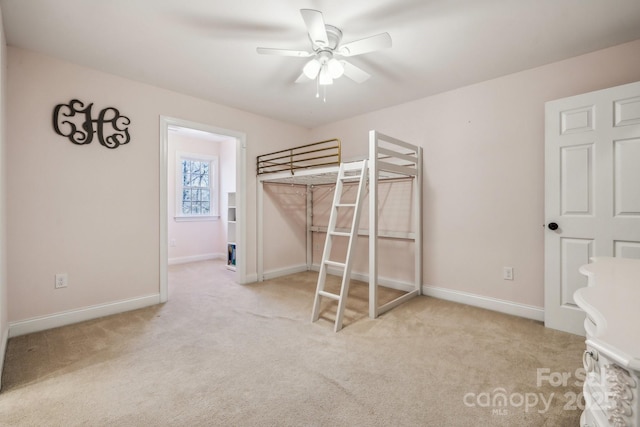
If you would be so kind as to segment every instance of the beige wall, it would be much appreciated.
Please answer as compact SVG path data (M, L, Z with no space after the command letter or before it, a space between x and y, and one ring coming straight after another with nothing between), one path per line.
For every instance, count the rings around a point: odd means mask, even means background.
M159 294L159 117L163 115L245 133L247 137L247 253L247 274L255 274L255 184L255 169L252 161L258 154L283 148L295 141L306 141L309 133L306 129L125 79L10 46L8 50L8 134L7 138L8 180L8 275L9 321L14 322L96 305ZM55 104L67 102L74 98L95 103L96 112L102 108L114 106L131 119L131 142L112 151L95 142L85 146L74 145L53 131L51 117ZM54 273L69 273L69 286L65 289L54 290Z
M545 101L634 81L640 79L640 41L419 100L317 128L312 131L82 67L17 48L8 48L7 126L7 216L9 321L14 322L159 293L159 115L174 117L245 133L247 137L247 240L246 265L249 278L256 273L256 183L254 161L256 155L310 141L336 137L342 138L345 158L367 153L367 131L373 128L425 147L424 218L425 229L424 284L541 307L543 303L543 110ZM95 103L96 110L112 105L131 118L131 144L110 151L96 143L80 147L55 134L50 121L54 106L74 98ZM266 250L265 271L304 264L304 228L298 220L301 196L287 188L270 191L265 200L265 240L275 242L274 250ZM382 256L390 273L399 265L401 279L407 263L392 257L403 250L392 248ZM59 272L69 273L69 288L54 291L53 276ZM502 266L514 266L515 280L509 283L501 279ZM294 221L285 217L295 210Z
M291 267L298 267L306 265L306 187L275 184L265 184L263 208L264 228L263 238L264 244L264 274L274 273L278 275L281 270Z
M8 336L8 306L7 283L6 228L6 156L5 152L6 142L6 65L6 43L4 33L2 15L0 11L0 383L1 383L3 364Z
M418 100L314 129L312 139L320 140L336 136L342 138L345 157L367 153L367 130L374 129L422 146L424 150L424 284L543 308L544 164L544 102L551 100L640 80L640 40L627 44ZM513 266L515 281L503 281L502 266ZM395 251L380 257L394 257ZM402 266L404 261L398 258L397 265Z

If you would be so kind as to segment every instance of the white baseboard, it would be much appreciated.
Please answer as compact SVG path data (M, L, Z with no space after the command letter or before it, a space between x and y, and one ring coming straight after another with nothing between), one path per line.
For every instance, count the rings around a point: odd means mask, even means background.
M92 306L67 311L45 316L18 321L9 323L8 337L13 337L41 331L63 326L84 321L142 308L160 303L160 294L155 294L147 296L120 301Z
M4 363L6 352L7 344L9 336L9 331L8 326L7 328L3 328L1 336L0 347L0 390L2 386L1 382Z
M222 253L211 253L209 254L204 254L184 257L180 257L172 258L168 259L168 264L171 265L188 263L193 262L209 260L218 259L226 259L226 254Z
M544 309L542 308L489 297L482 296L465 292L431 286L422 285L422 294L436 298L464 304L512 315L539 321L544 321Z
M254 274L249 274L245 276L245 282L239 284L243 284L254 283L258 281L258 278L257 273L252 273Z
M544 321L544 309L541 308L499 299L443 288L423 285L421 290L421 294L441 299L469 305L503 313L539 321ZM379 277L377 282L382 286L407 292L411 291L415 288L413 284L392 279ZM352 272L351 278L366 282L369 280L367 274ZM329 268L327 273L335 275L340 275L343 273L338 269ZM311 269L319 272L319 265L314 264Z
M308 268L306 264L300 265L280 269L272 270L263 273L262 280L267 280L297 273L308 271Z
M398 290L405 292L412 292L415 288L412 283L398 281L398 280L382 277L378 276L378 284L385 287ZM368 274L355 272L352 271L351 276L352 279L367 282L370 280ZM339 276L342 276L342 270L337 268L330 267L326 270L328 274ZM314 271L319 271L320 266L317 264L315 264L310 268Z

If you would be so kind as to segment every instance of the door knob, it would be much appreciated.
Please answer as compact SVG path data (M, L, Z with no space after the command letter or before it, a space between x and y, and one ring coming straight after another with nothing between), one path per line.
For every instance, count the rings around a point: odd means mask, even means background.
M548 224L548 228L551 230L557 230L559 227L557 223L553 222L552 222Z

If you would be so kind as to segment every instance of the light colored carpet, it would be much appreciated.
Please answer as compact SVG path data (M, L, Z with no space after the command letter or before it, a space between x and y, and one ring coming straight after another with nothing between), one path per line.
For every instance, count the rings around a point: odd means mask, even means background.
M0 424L15 426L467 426L578 426L581 400L571 401L582 392L575 372L581 365L583 338L544 328L540 323L432 298L418 297L373 321L366 316L366 286L354 282L346 310L344 330L334 334L331 309L325 310L319 322L309 323L317 274L310 272L243 286L233 283L232 276L219 261L210 261L170 267L170 300L166 304L11 339L7 351L0 404ZM571 375L565 386L546 380Z

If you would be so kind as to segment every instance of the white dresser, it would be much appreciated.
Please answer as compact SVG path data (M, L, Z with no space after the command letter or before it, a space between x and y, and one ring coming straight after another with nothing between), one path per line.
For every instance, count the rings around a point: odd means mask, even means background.
M584 387L585 409L581 418L581 426L599 427L608 426L622 427L627 426L640 427L640 403L639 399L640 383L640 260L617 258L597 257L592 259L592 263L582 266L579 271L588 277L588 286L577 290L574 295L574 300L586 313L585 327L586 333L586 350L583 357L584 366L587 372Z

